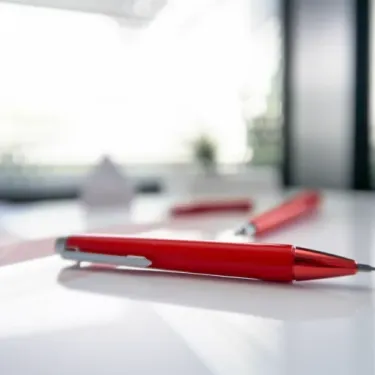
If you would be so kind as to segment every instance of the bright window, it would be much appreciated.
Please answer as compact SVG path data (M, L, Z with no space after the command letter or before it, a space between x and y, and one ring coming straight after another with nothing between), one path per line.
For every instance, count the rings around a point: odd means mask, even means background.
M131 20L120 20L104 15L0 3L0 153L21 153L31 164L66 165L86 164L94 161L103 153L109 153L122 163L150 163L183 162L189 160L191 140L201 132L210 133L218 143L220 160L225 163L242 162L248 153L247 126L252 120L265 115L269 109L269 100L275 78L280 70L280 26L275 1L227 0L176 0L167 2L146 24Z

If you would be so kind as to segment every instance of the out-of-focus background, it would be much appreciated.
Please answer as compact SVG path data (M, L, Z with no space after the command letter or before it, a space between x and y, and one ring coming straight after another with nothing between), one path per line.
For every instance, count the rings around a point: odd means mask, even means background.
M373 186L371 176L375 168L372 146L374 141L371 130L375 108L371 100L371 2L344 0L88 0L15 0L0 2L0 175L1 223L7 233L26 233L54 234L59 220L71 223L73 216L62 216L75 202L93 169L105 157L116 163L134 190L135 198L142 197L151 205L161 196L187 196L190 188L198 190L197 179L211 173L228 179L228 191L241 183L246 194L289 187L309 187L370 190Z
M100 14L5 3L0 3L0 48L2 57L0 73L1 188L2 196L16 184L18 189L30 183L32 191L46 188L46 194L71 192L90 167L105 153L126 167L129 176L162 183L165 176L175 171L180 166L188 171L192 163L192 143L203 133L217 145L219 165L235 170L260 168L276 170L281 161L282 135L282 43L283 35L278 2L274 0L196 1L174 0L111 1L107 2L90 1L100 9ZM46 5L59 4L70 8L70 1L51 1L42 2ZM77 1L76 8L90 9L89 1ZM30 189L24 189L24 195L30 194Z

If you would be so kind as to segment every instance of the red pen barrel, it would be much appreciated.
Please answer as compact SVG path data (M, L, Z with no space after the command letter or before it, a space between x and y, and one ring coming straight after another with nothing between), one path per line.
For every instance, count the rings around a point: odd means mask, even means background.
M102 254L112 256L131 256L147 258L152 264L148 267L162 270L179 271L191 273L260 279L260 280L289 282L293 281L294 248L292 245L276 244L230 243L203 241L198 241L121 237L101 236L71 236L66 239L65 248L72 251L78 251L82 253Z
M208 213L227 212L240 212L252 210L253 204L249 199L232 199L230 200L221 200L206 201L191 203L180 204L175 206L169 211L172 216L180 216L198 214Z
M266 213L261 214L250 221L250 224L255 227L255 231L256 235L261 235L290 222L300 217L314 212L318 207L321 201L321 197L318 191L307 191L297 195L275 208L265 212Z

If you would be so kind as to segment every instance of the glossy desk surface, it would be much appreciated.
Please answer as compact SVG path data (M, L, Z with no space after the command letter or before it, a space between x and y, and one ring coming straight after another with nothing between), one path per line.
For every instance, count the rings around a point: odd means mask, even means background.
M197 374L233 375L262 374L375 374L375 351L374 276L367 274L346 278L289 285L268 284L263 282L135 270L121 270L93 268L75 269L71 263L54 256L0 267L0 374L55 374ZM261 241L291 243L356 258L358 262L375 263L375 195L369 194L352 195L341 193L327 193L323 208L320 213L277 232ZM225 215L214 218L209 216L163 223L155 230L155 234L201 238L218 238L221 232L241 222L245 215ZM263 209L280 199L277 195L260 196L258 210Z

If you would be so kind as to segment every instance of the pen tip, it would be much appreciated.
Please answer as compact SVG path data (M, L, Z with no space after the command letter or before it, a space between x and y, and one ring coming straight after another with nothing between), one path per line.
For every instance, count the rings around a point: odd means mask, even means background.
M246 229L243 227L235 231L235 235L245 235L246 233Z
M361 272L370 272L375 271L375 267L365 264L357 264L357 270Z

